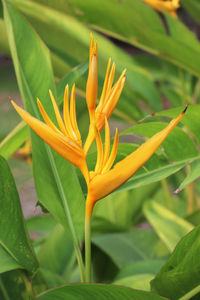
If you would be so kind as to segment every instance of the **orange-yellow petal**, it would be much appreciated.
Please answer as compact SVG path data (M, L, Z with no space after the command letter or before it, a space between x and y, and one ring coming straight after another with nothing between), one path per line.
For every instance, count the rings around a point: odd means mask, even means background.
M110 71L111 62L111 58L109 58L107 67L106 74L105 78L102 92L98 106L100 110L101 110L105 101L105 98L107 90L108 83Z
M115 160L117 153L119 138L118 131L116 128L116 131L113 145L112 150L110 156L105 165L103 168L102 173L104 173L108 171L112 166Z
M66 130L65 126L60 114L59 109L56 102L54 97L50 89L49 91L50 97L53 105L57 121L60 128L64 135L68 135L67 131Z
M104 150L103 165L104 165L104 167L107 162L109 158L110 150L110 130L109 125L106 117L105 120L105 143Z
M16 110L22 118L40 137L51 147L62 156L69 161L80 168L81 168L83 163L84 163L85 157L82 148L80 148L74 141L69 138L65 136L60 132L60 133L57 132L47 125L39 120L35 118L21 108L12 101L12 104Z
M71 94L70 105L70 119L73 130L75 133L76 137L79 141L81 140L81 136L78 128L76 116L76 111L75 94L75 83L72 88Z
M56 127L49 117L44 108L42 104L38 98L37 99L37 104L40 111L44 120L48 126L49 126L54 130L57 132L59 132L58 128Z
M97 160L95 168L95 173L100 173L102 168L103 160L103 146L101 138L99 131L96 130L96 128L94 129L96 134L97 151Z
M92 56L91 54L91 59L90 63L89 70L88 78L86 88L86 100L90 116L90 118L94 118L95 109L97 97L98 89L98 83L97 64L97 45L95 42L95 44Z
M166 127L166 128L159 132L142 145L135 151L119 162L109 171L104 174L100 174L95 176L89 183L88 190L90 201L96 202L98 200L106 196L122 185L125 182L139 170L144 164L153 154L156 150L178 123L179 123L185 112L187 107L186 107L184 111L176 118L171 121Z

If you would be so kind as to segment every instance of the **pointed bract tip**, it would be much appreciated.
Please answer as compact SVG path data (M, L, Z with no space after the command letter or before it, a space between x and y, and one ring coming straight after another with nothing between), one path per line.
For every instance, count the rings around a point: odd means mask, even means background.
M183 115L186 111L189 105L188 103L185 108L182 112Z

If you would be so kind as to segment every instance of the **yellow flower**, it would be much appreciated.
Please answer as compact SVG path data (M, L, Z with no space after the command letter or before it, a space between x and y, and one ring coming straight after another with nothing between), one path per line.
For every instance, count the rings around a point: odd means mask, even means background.
M117 82L113 85L115 73L115 64L114 62L111 68L111 59L109 59L105 78L103 88L99 102L96 108L95 107L97 96L97 89L98 85L97 80L97 42L94 46L93 36L91 34L90 49L90 53L89 55L90 59L89 68L89 72L86 91L86 99L90 117L90 124L88 136L84 146L84 151L86 155L91 145L95 139L95 132L94 128L96 127L99 132L102 130L105 124L105 118L109 119L118 101L124 86L125 80L125 76L126 70L123 71Z
M88 182L89 175L86 162L86 158L82 147L82 143L80 133L78 129L76 117L75 96L75 85L73 85L71 93L70 106L70 111L69 108L69 89L68 84L65 89L63 109L63 113L64 121L59 112L59 110L53 95L51 91L49 91L51 99L54 109L59 129L56 127L49 117L39 99L37 99L37 103L45 123L39 120L32 116L17 105L12 101L11 101L14 107L21 117L46 143L62 156L69 161L78 167L79 167L85 178Z
M97 142L97 148L98 154L96 166L94 172L90 172L90 179L88 185L88 193L86 201L86 213L88 218L90 218L93 210L94 204L99 200L111 193L119 187L124 183L138 171L153 154L169 134L181 120L187 108L187 105L184 110L178 117L173 119L166 127L166 128L156 134L147 141L131 154L119 162L111 169L115 159L117 153L118 139L118 134L116 130L116 132L113 147L109 157L110 147L110 135L109 126L106 120L105 135L105 148L103 152L102 140L98 131L96 136Z
M93 38L91 35L89 65L89 71L86 92L86 98L90 119L90 123L89 132L84 147L82 147L82 142L76 119L75 92L75 84L72 88L70 100L70 109L69 106L69 89L68 84L65 88L63 110L63 120L60 114L58 107L51 91L50 95L59 128L50 119L38 98L37 103L45 123L35 118L18 106L12 101L13 106L28 125L48 144L57 152L80 169L87 183L88 191L86 202L86 220L91 218L94 205L97 201L111 193L136 173L153 154L167 136L181 120L187 108L176 118L169 123L166 128L155 135L131 154L118 163L112 168L114 162L116 157L119 138L117 129L116 132L112 149L110 152L110 131L108 123L108 119L115 107L122 91L125 81L125 74L126 70L123 71L117 82L113 85L115 69L115 64L111 67L111 60L109 60L102 93L98 105L96 106L98 84L97 81L97 43L94 44ZM94 170L89 172L86 161L86 155L95 138L97 145L97 162ZM104 147L101 139L100 132L103 128L105 124L105 140Z
M148 4L155 9L160 12L167 11L174 17L177 17L176 11L180 6L179 2L181 1L179 0L147 0L143 0L144 2Z

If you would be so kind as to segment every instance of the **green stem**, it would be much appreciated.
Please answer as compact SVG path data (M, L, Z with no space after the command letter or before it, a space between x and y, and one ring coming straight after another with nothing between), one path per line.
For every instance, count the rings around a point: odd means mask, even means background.
M91 282L91 220L94 203L91 201L90 200L89 194L86 200L86 204L85 219L85 265L86 283Z
M182 297L177 300L188 300L192 298L193 296L197 295L200 291L200 285L198 286L186 294Z
M24 271L20 271L20 275L24 283L26 291L26 300L36 300L32 286L31 280L28 278Z
M91 219L87 219L86 217L85 224L85 266L86 278L86 282L91 282Z

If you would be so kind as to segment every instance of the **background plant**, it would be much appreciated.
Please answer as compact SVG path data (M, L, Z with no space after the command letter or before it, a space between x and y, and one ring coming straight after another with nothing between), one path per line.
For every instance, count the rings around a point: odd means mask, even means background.
M197 257L199 238L199 188L198 184L199 168L199 65L199 43L197 38L183 22L190 18L185 16L187 10L199 23L198 12L198 1L181 1L182 8L178 13L180 19L175 19L165 13L165 26L159 15L151 8L139 0L118 2L105 0L100 7L96 1L60 1L55 5L54 1L10 1L4 1L4 15L0 21L1 34L0 43L1 51L9 55L11 49L16 74L20 91L26 102L26 107L34 111L36 97L43 99L50 115L52 110L48 100L48 88L57 93L58 104L61 104L64 87L67 82L70 86L75 80L79 89L78 118L83 136L86 136L88 123L84 96L87 74L88 41L91 29L98 31L99 50L100 56L99 68L100 76L99 85L102 86L107 60L110 55L116 63L118 74L127 66L127 81L124 92L114 113L113 122L117 122L128 128L120 133L120 142L117 159L121 159L131 152L146 139L163 128L171 117L175 117L186 103L191 104L181 126L175 129L164 143L162 147L143 168L114 194L101 202L96 208L92 231L93 250L93 281L114 283L139 289L150 290L150 279L154 294L136 291L114 286L80 286L75 290L86 300L90 292L98 298L104 289L114 297L128 299L160 298L156 294L173 299L189 299L194 295L198 295L199 278L198 259L191 261L190 257ZM5 159L1 159L1 198L2 203L1 216L1 296L8 299L13 297L12 289L19 299L23 298L25 289L32 295L29 278L32 278L32 285L35 293L39 299L47 299L56 293L66 293L70 299L74 286L68 285L60 289L55 287L61 284L80 281L63 205L66 200L77 238L81 243L83 235L84 207L84 195L86 188L76 170L53 152L46 154L45 146L33 135L32 151L33 155L33 172L38 200L45 211L49 211L52 215L37 216L26 220L28 230L34 237L35 256L27 234L24 230L24 223L15 186ZM4 139L11 128L7 124L2 126L0 154L7 160L23 143L30 133L22 122ZM1 91L16 90L15 79L10 75L6 77L6 69L1 67ZM12 158L9 163L15 171L17 164L27 170L27 176L31 176L30 168L21 161L17 161ZM147 220L154 229L135 229ZM89 164L94 165L96 155L92 150L89 154ZM175 247L182 237L196 227L179 245L173 253ZM170 284L170 276L172 273L178 284ZM9 239L3 224L12 231ZM130 54L121 49L121 45L128 47ZM72 197L73 188L77 190L76 199ZM40 294L52 286L55 290ZM141 50L137 55L133 46ZM183 191L177 195L172 192L176 190ZM192 29L199 28L195 22ZM18 225L14 226L14 220L18 220ZM6 193L9 189L13 194ZM40 37L48 47L41 42ZM12 116L17 116L11 111Z

